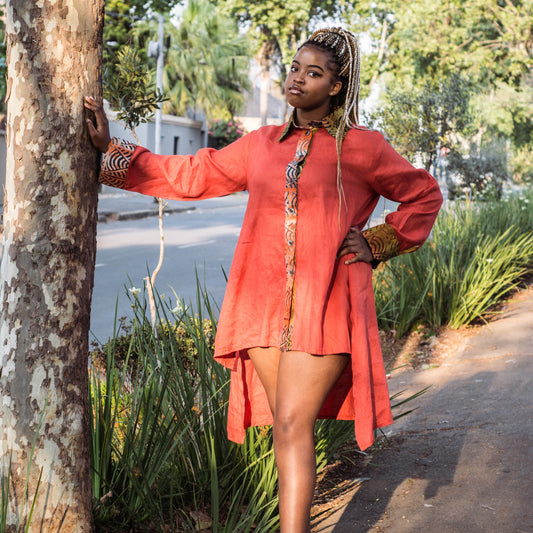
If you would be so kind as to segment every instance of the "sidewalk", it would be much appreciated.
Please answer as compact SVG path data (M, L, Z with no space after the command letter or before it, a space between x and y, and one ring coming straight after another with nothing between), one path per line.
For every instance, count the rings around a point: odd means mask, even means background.
M499 319L482 327L437 368L404 372L391 380L391 389L415 392L431 384L431 390L415 401L418 409L393 425L390 431L391 444L376 453L369 465L355 474L369 479L331 505L336 510L316 525L313 533L533 533L533 514L531 501L533 486L533 287L511 301Z
M159 204L154 198L136 193L114 189L105 186L98 199L98 222L108 222L118 220L130 220L158 216ZM188 211L200 208L208 209L241 205L247 202L248 193L242 192L223 197L196 201L183 201L163 200L165 206L164 215Z

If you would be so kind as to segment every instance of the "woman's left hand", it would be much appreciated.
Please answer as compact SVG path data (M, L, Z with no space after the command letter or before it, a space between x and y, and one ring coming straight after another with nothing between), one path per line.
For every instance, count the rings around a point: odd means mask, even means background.
M373 256L367 242L360 231L356 226L351 226L337 254L337 258L353 252L354 256L344 262L348 265L357 262L365 262L369 263L373 260Z

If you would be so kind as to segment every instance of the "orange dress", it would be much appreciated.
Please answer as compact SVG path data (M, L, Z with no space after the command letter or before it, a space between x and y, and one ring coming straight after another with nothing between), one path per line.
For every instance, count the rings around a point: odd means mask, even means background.
M334 122L331 118L308 130L297 128L291 121L285 126L266 126L252 132L221 150L201 149L193 156L158 156L142 148L114 138L105 156L100 179L106 184L166 199L195 200L249 190L249 200L230 272L215 341L215 359L232 370L228 416L228 438L243 443L246 427L273 423L266 395L247 354L249 347L272 346L318 354L351 353L351 362L328 397L320 413L320 418L354 420L356 440L362 450L373 444L375 429L392 423L388 389L379 338L372 286L372 266L367 263L343 264L347 257L337 259L337 253L350 227L363 228L381 196L400 203L397 211L388 214L384 224L363 232L377 261L418 248L428 236L442 202L442 196L434 178L424 170L416 169L392 149L380 133L360 128L348 130L342 145L342 179L345 201L339 202Z

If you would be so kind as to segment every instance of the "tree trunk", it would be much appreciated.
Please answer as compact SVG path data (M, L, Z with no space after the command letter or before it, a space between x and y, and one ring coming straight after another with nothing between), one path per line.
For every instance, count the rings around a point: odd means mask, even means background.
M92 531L88 412L88 337L95 254L98 155L90 144L84 121L83 96L89 94L101 97L101 48L104 0L7 0L7 123L6 208L4 214L4 247L0 275L0 459L4 477L10 474L7 531L18 531L16 524L30 522L29 532L45 531L67 533ZM34 503L33 518L28 520Z

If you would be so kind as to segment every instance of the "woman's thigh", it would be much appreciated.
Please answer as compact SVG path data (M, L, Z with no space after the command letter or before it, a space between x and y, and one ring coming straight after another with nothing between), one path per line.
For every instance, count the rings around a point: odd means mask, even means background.
M307 425L314 423L329 393L344 371L350 359L347 354L323 355L312 355L304 352L290 351L281 354L279 360L276 393L276 416L279 421L283 420L289 424L296 420Z
M255 370L266 392L272 413L278 418L291 419L298 417L314 422L327 396L343 372L349 361L349 355L345 354L323 355L312 355L306 352L294 351L282 352L276 347L256 347L247 350Z

